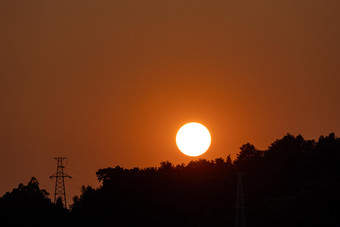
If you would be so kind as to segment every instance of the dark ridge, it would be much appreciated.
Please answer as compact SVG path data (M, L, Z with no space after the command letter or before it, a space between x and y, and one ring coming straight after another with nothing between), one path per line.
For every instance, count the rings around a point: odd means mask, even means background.
M254 145L247 143L241 147L236 159L232 160L230 156L209 160L202 159L179 165L174 165L168 161L162 162L159 167L139 168L126 169L119 166L97 170L97 176L102 185L99 189L83 185L81 196L73 198L73 203L70 211L66 211L52 204L46 196L47 192L38 188L34 180L26 186L21 185L10 193L6 193L0 200L0 206L3 223L10 223L9 218L17 215L25 217L27 222L34 217L37 223L41 223L48 219L53 220L58 214L59 220L64 220L64 226L233 226L235 213L237 173L242 172L245 197L246 216L247 226L340 226L339 214L340 210L340 140L332 133L325 137L321 136L318 141L312 140L305 140L301 135L295 136L288 134L272 143L267 150L258 150Z

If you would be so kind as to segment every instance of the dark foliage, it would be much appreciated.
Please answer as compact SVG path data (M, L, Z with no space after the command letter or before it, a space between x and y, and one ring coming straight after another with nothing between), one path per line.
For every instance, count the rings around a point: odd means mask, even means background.
M169 162L162 162L159 168L131 169L125 169L120 167L101 169L97 172L98 179L103 185L99 188L83 187L81 196L74 199L72 214L79 225L92 226L127 226L232 226L234 221L236 190L236 172L244 172L244 180L247 226L340 226L339 216L340 212L340 139L331 134L326 137L321 137L317 142L313 140L306 140L300 135L295 137L288 134L282 138L272 143L266 151L257 150L253 145L248 143L242 146L236 159L233 163L229 155L226 160L221 158L209 161L203 159L175 166Z
M7 192L4 196L0 198L0 214L1 226L58 226L61 224L65 226L67 222L68 215L68 211L62 208L59 208L53 204L47 196L48 196L47 190L40 189L39 184L36 178L32 177L32 178L27 185L19 184L18 188L13 189L12 192Z
M38 182L34 178L25 186L21 185L10 193L6 193L0 200L1 214L6 227L21 220L37 224L25 226L52 226L58 218L65 221L72 226L213 226L233 226L235 210L237 172L243 172L247 226L324 226L331 227L340 226L340 140L333 133L328 136L321 136L318 141L304 139L301 135L295 136L289 134L271 144L268 149L263 151L248 143L242 146L239 153L233 162L229 155L226 159L220 158L210 161L202 159L179 165L174 165L167 161L161 163L160 167L127 169L120 167L100 169L97 173L98 180L102 182L102 186L96 189L89 186L83 186L80 197L74 197L70 215L64 210L53 205L47 197L47 192L39 189Z

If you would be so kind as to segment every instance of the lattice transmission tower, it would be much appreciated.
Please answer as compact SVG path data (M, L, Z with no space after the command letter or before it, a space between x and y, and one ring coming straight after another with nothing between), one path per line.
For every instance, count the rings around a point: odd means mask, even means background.
M67 208L66 194L65 185L65 178L72 178L72 177L64 173L64 169L65 167L63 164L63 160L67 159L65 158L67 157L55 157L54 159L58 160L57 161L57 172L51 176L49 177L52 178L56 178L55 184L54 203L56 204L58 199L61 198L62 203L64 208Z
M237 196L236 201L235 220L235 227L246 227L245 209L244 200L243 186L242 179L242 173L238 173L237 186Z

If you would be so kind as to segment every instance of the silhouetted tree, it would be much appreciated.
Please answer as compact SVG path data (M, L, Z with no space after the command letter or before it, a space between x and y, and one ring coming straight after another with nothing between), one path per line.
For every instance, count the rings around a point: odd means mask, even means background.
M7 192L4 196L0 198L0 212L1 226L56 226L61 223L67 225L68 214L67 210L57 207L52 203L48 197L48 193L45 189L40 189L39 184L36 178L33 176L27 185L19 184L18 188L13 189L12 192ZM52 222L50 221L55 220Z
M125 169L120 167L101 169L97 171L98 180L102 182L102 186L96 189L89 187L83 187L81 197L75 197L72 207L72 216L78 226L229 226L233 225L235 207L236 187L236 171L242 171L244 175L244 185L247 222L249 226L339 226L340 190L340 140L332 132L328 137L321 136L317 142L313 140L305 140L301 135L295 136L288 134L272 143L265 151L258 150L254 145L247 143L241 146L234 163L229 154L226 159L218 158L212 161L201 159L184 164L174 165L168 161L161 163L159 167Z
M233 165L233 163L230 155L228 155L226 160L226 164L228 168L232 167Z
M174 167L172 163L168 161L164 161L166 162L161 162L161 165L158 170L159 173L164 175L164 174L168 175L172 173L174 169Z
M64 206L63 202L61 197L58 197L56 201L56 206L59 208L63 208Z
M255 146L249 143L246 143L240 147L240 151L238 155L237 153L237 157L234 163L241 171L246 171L246 169L252 169L257 167L259 161L262 159L263 155L263 151L256 149Z

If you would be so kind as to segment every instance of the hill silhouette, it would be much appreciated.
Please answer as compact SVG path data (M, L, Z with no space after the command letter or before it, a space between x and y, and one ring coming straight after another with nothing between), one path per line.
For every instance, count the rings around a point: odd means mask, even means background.
M45 189L40 189L39 184L36 178L33 176L27 185L21 184L10 192L5 193L0 199L0 226L35 226L39 227L48 226L58 226L62 225L67 224L69 216L69 212L65 209L62 208L62 206L53 204L48 197L49 193Z
M119 166L97 170L97 176L102 185L98 189L83 185L81 195L73 198L73 202L70 213L62 213L63 220L71 226L233 226L235 211L237 173L243 172L247 226L340 226L340 221L338 215L340 211L340 140L332 133L327 136L322 136L317 140L305 140L301 135L295 136L288 134L282 138L275 141L265 150L258 150L254 145L247 143L241 147L236 159L232 160L230 156L209 160L202 159L185 164L175 165L168 161L162 162L159 167L139 168L126 169ZM20 194L14 192L19 190L20 186L11 193L6 193L0 200L1 211L6 208L9 213L20 209L17 204L10 201L21 201ZM39 189L39 201L48 200L45 192ZM57 212L55 207L46 211L51 219ZM38 207L52 207L49 201ZM36 205L29 202L30 206L25 208Z

